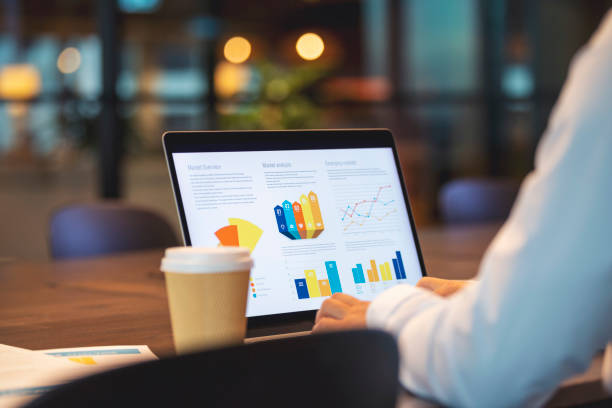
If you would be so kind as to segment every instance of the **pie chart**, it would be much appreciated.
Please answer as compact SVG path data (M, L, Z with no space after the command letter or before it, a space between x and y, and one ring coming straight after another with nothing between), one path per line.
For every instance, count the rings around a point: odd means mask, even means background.
M229 218L228 221L230 224L219 229L214 233L219 240L221 246L240 246L249 248L251 252L254 250L263 232L264 231L254 224L246 220L238 218Z

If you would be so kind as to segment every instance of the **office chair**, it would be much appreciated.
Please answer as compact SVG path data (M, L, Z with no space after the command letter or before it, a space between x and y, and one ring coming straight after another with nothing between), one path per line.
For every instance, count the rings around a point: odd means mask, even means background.
M51 217L49 243L51 256L55 259L81 257L115 253L125 251L168 247L179 245L172 229L162 216L149 210L117 202L102 202L98 203L69 205L54 212Z
M473 223L505 220L509 214L519 189L519 184L513 181L505 180L477 179L462 179L449 182L442 187L439 194L439 207L443 222L454 224L463 223Z
M394 408L399 390L398 375L398 353L395 341L388 333L364 330L298 337L255 343L144 363L99 374L58 387L30 403L27 408L109 407L160 406L239 407L334 407L367 407Z

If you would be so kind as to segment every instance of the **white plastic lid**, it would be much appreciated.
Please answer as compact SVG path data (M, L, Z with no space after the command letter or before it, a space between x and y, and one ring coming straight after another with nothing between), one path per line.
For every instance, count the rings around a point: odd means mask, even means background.
M185 247L172 247L166 249L164 258L162 260L160 269L165 272L186 273L212 273L242 271L251 269L253 265L253 261L247 248L239 247L221 247L211 248Z

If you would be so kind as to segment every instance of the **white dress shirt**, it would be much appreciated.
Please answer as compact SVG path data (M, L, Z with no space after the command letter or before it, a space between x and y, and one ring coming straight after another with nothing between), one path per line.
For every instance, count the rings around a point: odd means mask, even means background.
M544 403L561 381L586 369L596 353L612 340L612 11L610 11L596 33L573 60L568 77L536 153L535 168L525 179L510 216L489 247L480 265L478 280L449 298L442 298L427 291L407 285L397 286L380 295L367 309L368 327L384 329L396 336L401 354L400 381L406 388L419 395L454 406L530 406ZM604 376L612 377L612 347L608 347ZM612 378L606 380L612 390Z

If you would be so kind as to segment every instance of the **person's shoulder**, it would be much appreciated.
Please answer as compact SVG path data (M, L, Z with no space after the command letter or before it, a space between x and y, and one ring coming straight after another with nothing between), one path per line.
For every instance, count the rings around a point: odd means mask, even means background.
M565 104L570 107L574 117L580 121L589 123L593 120L600 122L609 117L609 107L612 103L612 63L612 9L610 9L603 18L601 24L586 45L579 50L573 59L570 67L568 79L564 93Z
M611 7L605 15L604 15L598 28L594 34L589 41L588 46L590 48L606 47L607 48L612 47L612 9Z

